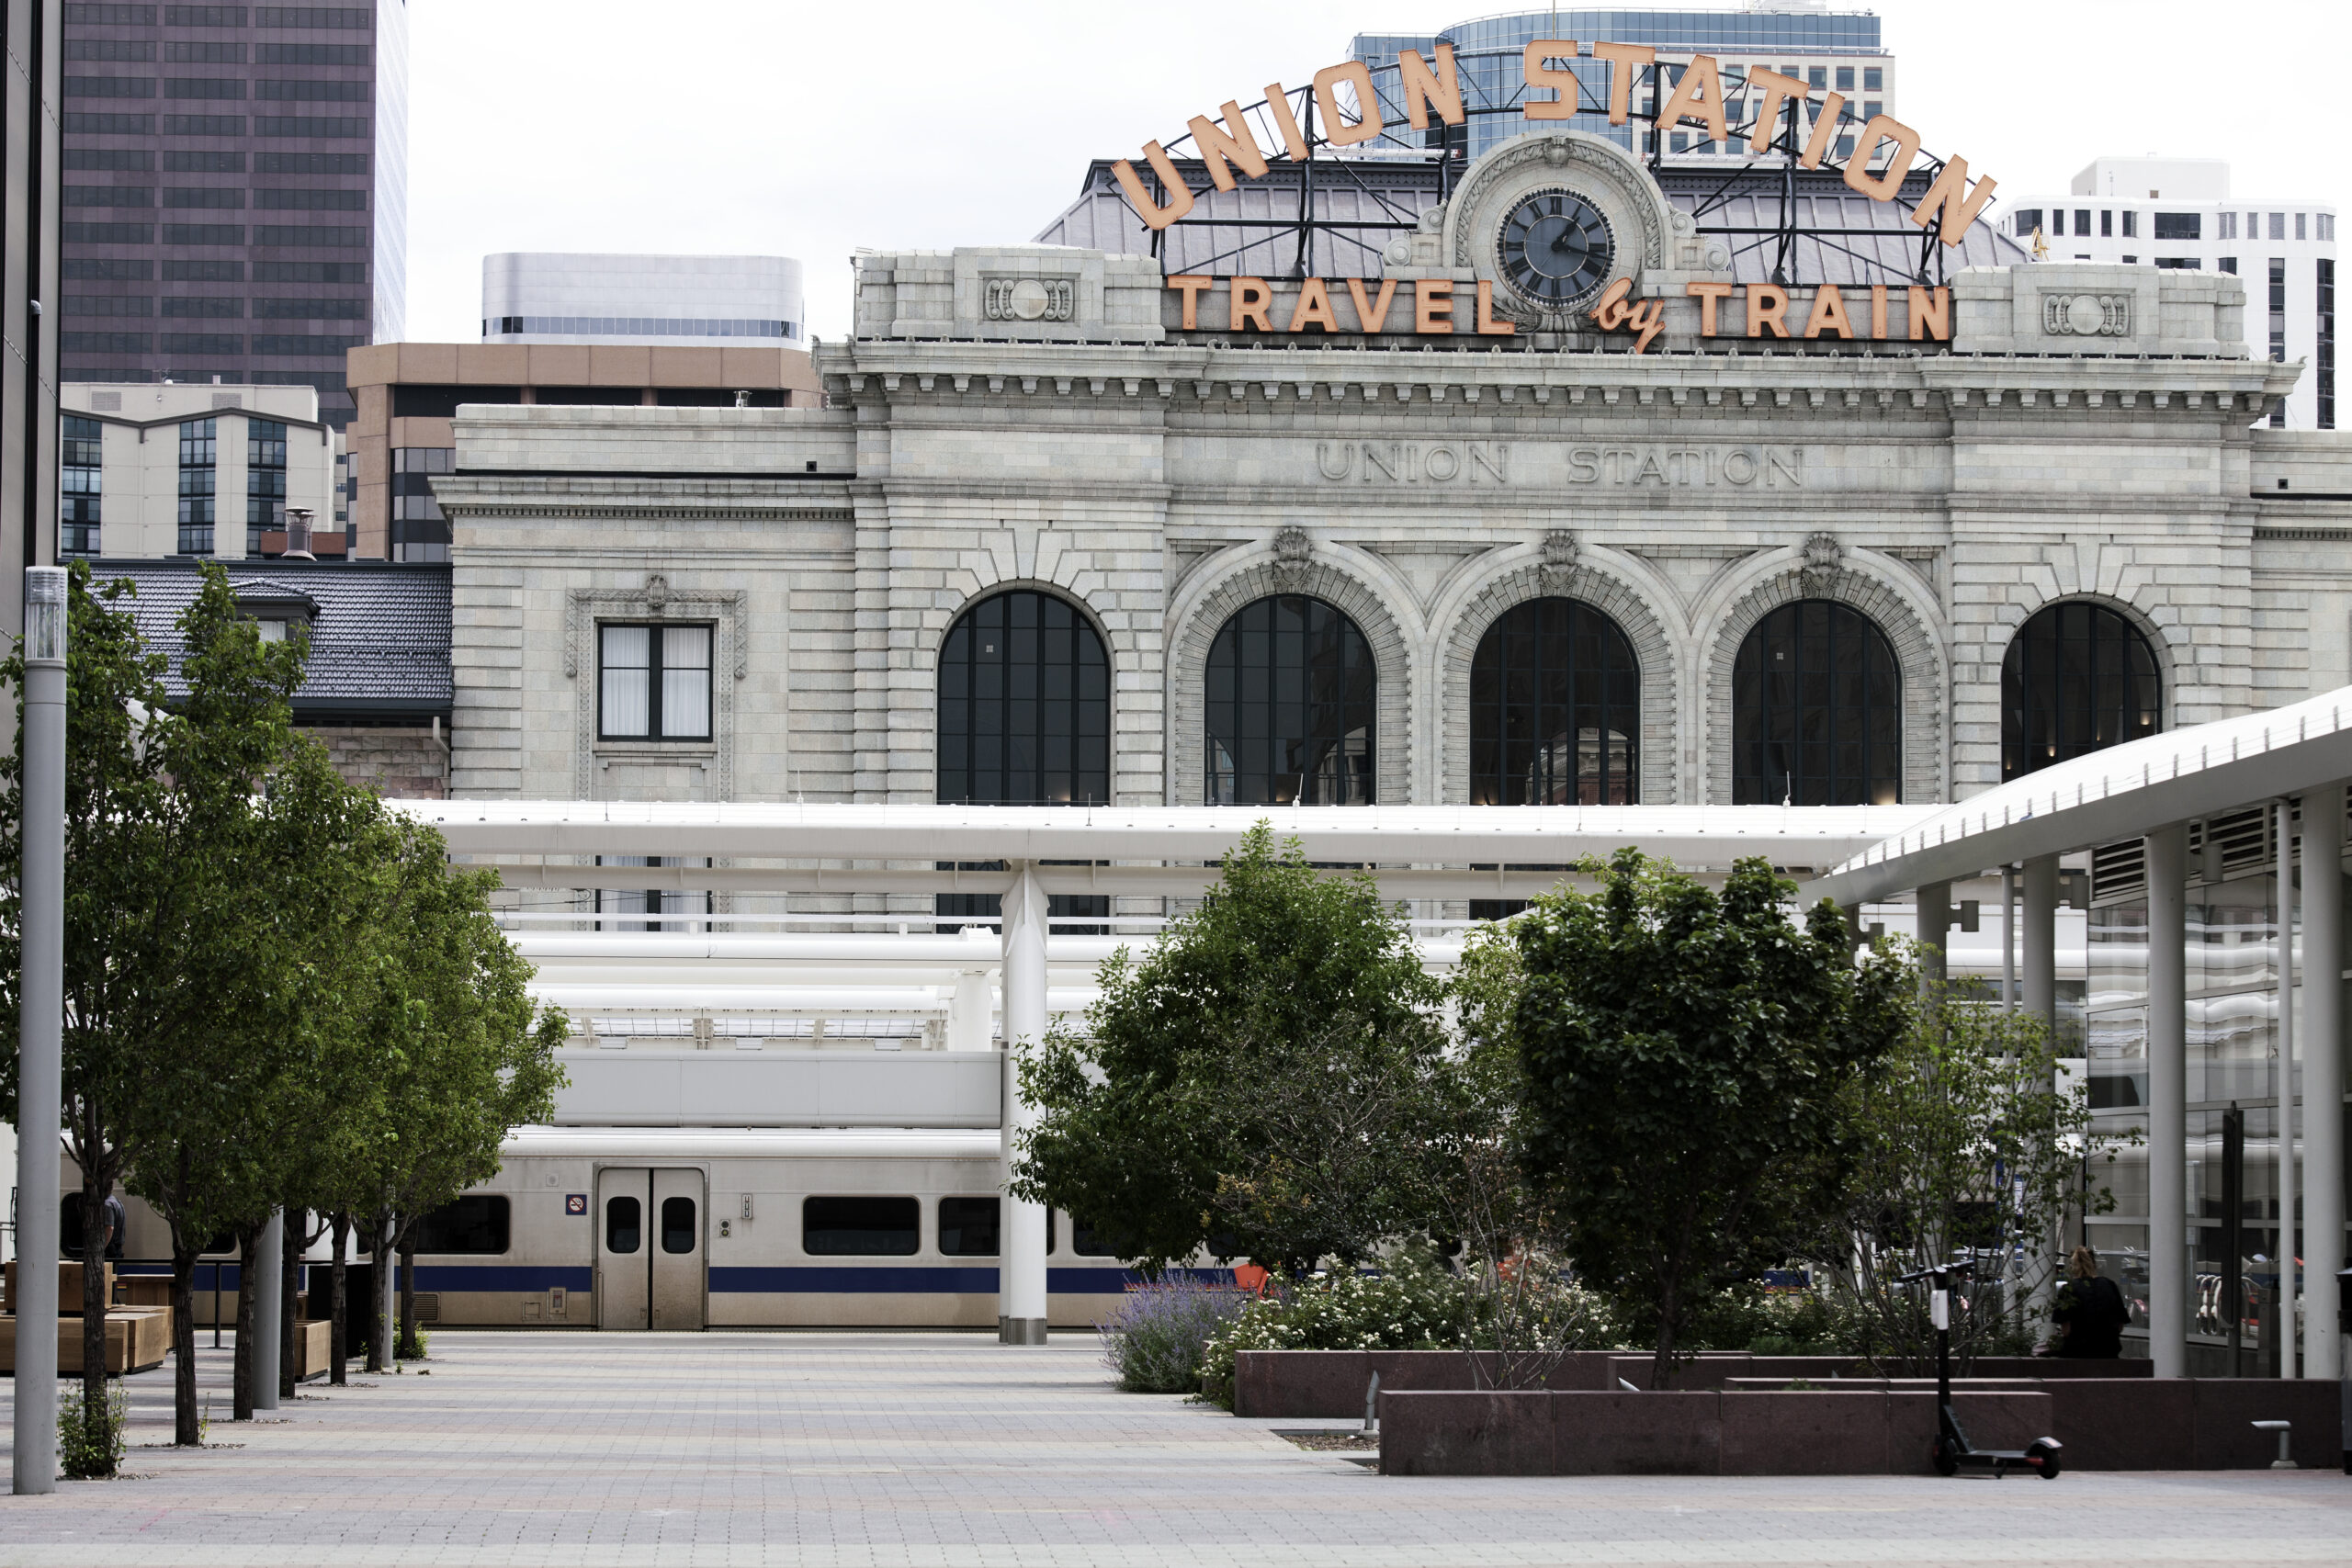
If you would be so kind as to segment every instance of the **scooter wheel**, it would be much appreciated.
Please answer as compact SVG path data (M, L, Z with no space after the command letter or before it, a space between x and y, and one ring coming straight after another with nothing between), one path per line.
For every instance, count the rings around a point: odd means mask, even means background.
M1957 1474L1959 1468L1958 1459L1950 1447L1946 1438L1940 1433L1931 1441L1931 1464L1938 1474L1948 1478Z
M2054 1446L2036 1439L2026 1450L2028 1462L2035 1466L2044 1480L2056 1479L2062 1471L2061 1454Z

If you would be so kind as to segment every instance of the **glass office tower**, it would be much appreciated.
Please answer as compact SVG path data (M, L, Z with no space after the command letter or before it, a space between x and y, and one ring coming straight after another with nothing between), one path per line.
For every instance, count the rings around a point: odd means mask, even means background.
M1469 123L1450 132L1466 162L1515 136L1564 124L1634 148L1641 123L1612 126L1608 123L1605 63L1589 56L1595 41L1648 45L1657 50L1669 84L1690 53L1715 56L1733 95L1750 70L1764 66L1844 96L1856 130L1870 114L1894 113L1894 60L1881 45L1881 18L1869 13L1803 9L1726 8L1707 10L1562 7L1484 17L1429 35L1359 34L1351 42L1351 53L1374 69L1376 88L1385 101L1397 94L1396 61L1406 48L1433 61L1438 42L1453 45L1463 82ZM1583 101L1604 111L1578 114L1568 121L1530 122L1522 117L1523 51L1529 43L1546 39L1577 39L1585 54L1572 67L1583 86ZM1439 145L1445 128L1433 124L1426 133L1408 130L1400 97L1382 109L1394 130L1366 148L1396 151ZM1668 133L1664 156L1722 157L1732 150L1701 141L1695 126ZM1634 112L1657 107L1643 91L1634 96Z
M401 334L404 276L407 20L403 0L368 0L329 6L69 3L62 6L64 33L62 358L65 381L310 385L319 389L322 417L339 429L354 412L345 381L345 350Z

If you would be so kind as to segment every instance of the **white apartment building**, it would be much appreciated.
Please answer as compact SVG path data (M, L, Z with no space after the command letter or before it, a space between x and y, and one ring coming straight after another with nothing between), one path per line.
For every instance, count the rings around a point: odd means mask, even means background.
M58 558L150 559L175 557L240 559L282 553L287 508L309 508L315 528L311 551L320 557L343 554L343 536L335 525L334 479L342 437L321 420L318 391L308 386L264 386L67 383L61 389L61 499Z
M2305 371L2269 418L2274 426L2305 430L2335 428L2335 209L2312 201L2233 197L2227 164L2219 160L2107 157L2096 160L2075 176L2068 195L2018 196L2004 224L2043 260L2152 265L2167 269L2224 271L2246 279L2245 333L2250 357L2303 364Z
M484 256L482 279L482 341L503 344L626 344L642 346L806 346L801 264L795 258L755 255L683 255L568 253L501 253Z

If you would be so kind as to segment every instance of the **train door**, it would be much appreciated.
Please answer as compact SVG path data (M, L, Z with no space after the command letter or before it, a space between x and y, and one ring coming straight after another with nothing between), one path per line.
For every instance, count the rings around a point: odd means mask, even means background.
M704 1173L697 1169L664 1169L652 1171L652 1211L650 1304L651 1325L655 1330L684 1331L704 1329L706 1299Z
M600 1171L598 1180L598 1250L599 1327L608 1330L699 1330L705 1326L705 1184L701 1170L609 1168Z

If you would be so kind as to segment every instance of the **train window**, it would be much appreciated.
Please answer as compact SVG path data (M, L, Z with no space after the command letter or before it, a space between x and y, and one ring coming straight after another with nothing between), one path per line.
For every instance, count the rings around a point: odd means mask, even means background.
M673 1255L691 1253L696 1248L696 1204L693 1198L683 1196L673 1196L663 1200L661 1210L661 1237L662 1251Z
M1106 1245L1099 1240L1093 1225L1090 1222L1072 1216L1072 1250L1076 1255L1084 1257L1105 1258L1115 1256Z
M510 1239L510 1200L503 1194L470 1194L418 1217L413 1235L414 1251L425 1254L498 1255L508 1251Z
M1000 1250L1000 1210L998 1198L950 1197L938 1201L938 1251L951 1257L996 1257Z
M607 1251L617 1254L630 1254L639 1250L641 1216L640 1201L632 1196L616 1196L607 1201L605 1243Z
M910 1256L920 1249L920 1201L913 1197L809 1197L803 1201L803 1251L813 1256Z

